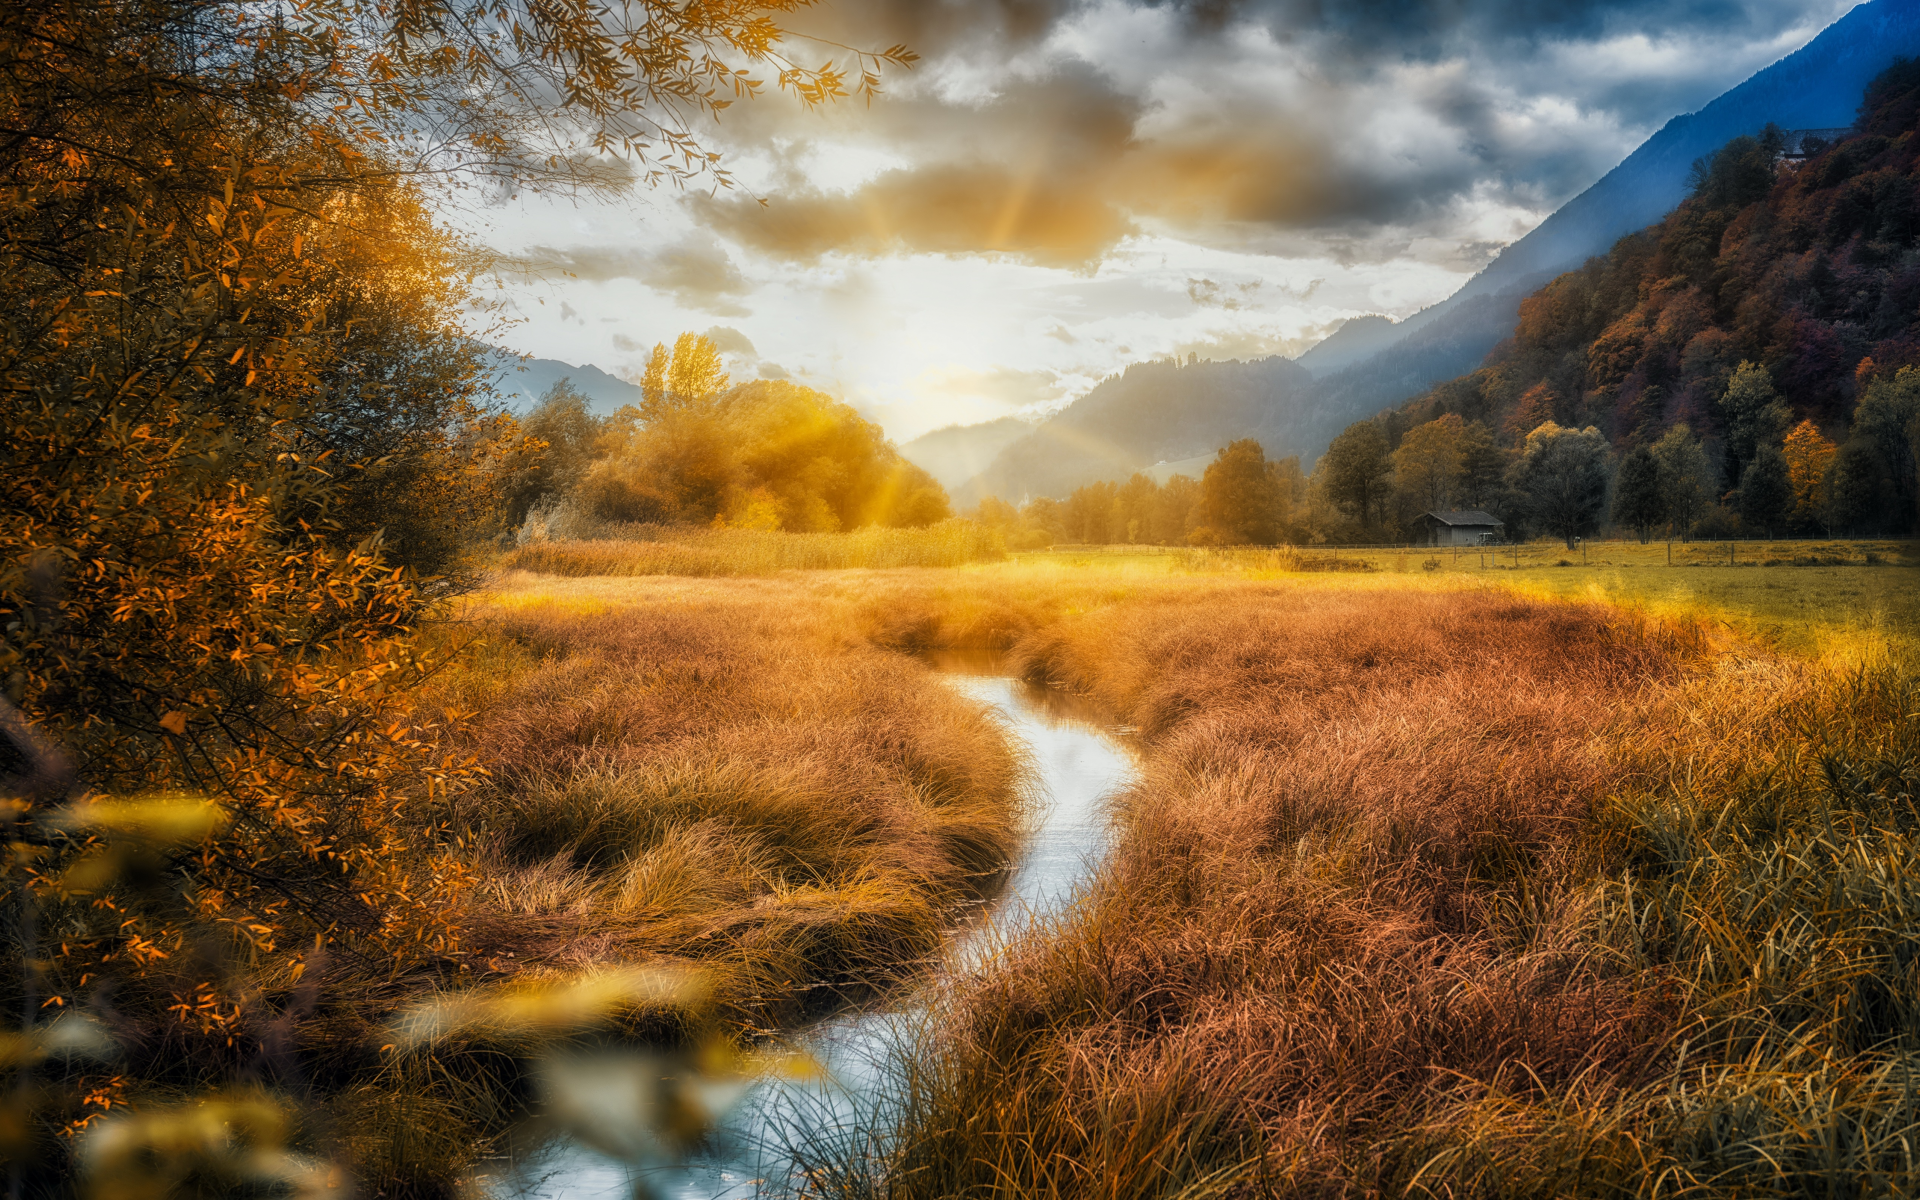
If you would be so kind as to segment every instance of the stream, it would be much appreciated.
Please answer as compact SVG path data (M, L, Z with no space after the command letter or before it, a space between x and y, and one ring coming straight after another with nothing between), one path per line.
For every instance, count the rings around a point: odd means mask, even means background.
M811 1145L831 1144L836 1132L871 1128L885 1095L891 1056L926 1012L926 991L915 990L887 1006L846 1013L800 1032L793 1040L826 1069L825 1082L758 1080L719 1122L713 1150L684 1165L642 1169L570 1143L552 1145L491 1186L495 1200L626 1200L637 1193L687 1200L745 1200L761 1182L783 1181L793 1169L785 1148L799 1140ZM999 939L1039 915L1068 903L1096 869L1109 843L1106 798L1129 782L1135 766L1121 739L1127 731L1107 726L1078 698L1008 677L996 655L958 652L928 656L944 683L988 706L1007 734L1028 751L1037 807L1004 891L950 941L941 973L963 971Z

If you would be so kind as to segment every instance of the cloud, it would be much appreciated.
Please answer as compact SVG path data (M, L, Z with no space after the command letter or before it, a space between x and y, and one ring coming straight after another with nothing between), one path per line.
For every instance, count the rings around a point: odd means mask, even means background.
M1473 243L1501 245L1595 179L1678 107L1694 107L1794 46L1844 9L1843 0L1342 0L845 0L822 27L849 45L907 42L928 56L914 72L888 76L889 94L870 110L844 105L808 117L776 104L739 106L722 126L744 153L762 149L768 172L758 194L693 198L697 219L745 247L788 260L904 252L1013 255L1044 265L1087 269L1142 230L1224 245L1291 230L1367 242L1375 230L1402 230L1404 242L1513 213L1520 228L1470 234ZM849 156L886 166L832 185Z
M655 249L578 246L563 248L535 245L517 260L531 273L562 273L591 283L631 279L672 297L683 306L721 316L748 316L752 312L738 299L752 293L753 285L732 261L726 250L709 235L695 234L678 243Z
M757 360L758 356L753 342L741 331L729 326L715 325L706 330L704 335L722 354Z
M935 397L983 400L1006 410L1045 410L1056 406L1066 399L1067 386L1058 372L1044 369L1018 369L1010 367L997 367L985 370L953 367L926 370L916 382L924 394Z
M1187 294L1197 307L1216 307L1229 311L1235 311L1251 306L1257 294L1265 284L1262 280L1251 280L1232 285L1224 285L1210 278L1187 278Z

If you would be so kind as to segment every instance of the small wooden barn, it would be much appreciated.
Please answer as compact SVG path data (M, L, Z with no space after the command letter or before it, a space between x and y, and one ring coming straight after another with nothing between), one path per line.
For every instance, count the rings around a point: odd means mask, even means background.
M1503 522L1481 509L1463 510L1429 511L1414 520L1408 527L1415 544L1438 546L1455 546L1478 545L1499 540L1504 530Z

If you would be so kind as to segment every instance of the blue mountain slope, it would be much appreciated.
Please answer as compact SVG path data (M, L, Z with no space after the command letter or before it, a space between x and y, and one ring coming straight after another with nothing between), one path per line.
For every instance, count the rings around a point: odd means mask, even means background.
M1897 58L1920 56L1920 4L1910 0L1873 0L1855 7L1799 50L1764 69L1694 113L1677 116L1604 177L1505 250L1450 298L1396 325L1394 343L1375 352L1401 359L1391 370L1372 373L1411 381L1405 395L1379 395L1380 406L1395 403L1450 375L1464 345L1458 336L1447 339L1454 352L1428 369L1407 336L1447 319L1476 297L1496 297L1500 310L1517 310L1518 299L1552 277L1608 250L1620 237L1660 220L1685 196L1692 163L1739 135L1755 133L1770 121L1790 130L1851 126L1867 83ZM1512 330L1511 317L1498 329L1479 316L1470 321L1483 341L1475 361ZM1364 359L1352 369L1365 371L1371 363Z
M491 369L494 390L510 411L524 413L532 409L542 395L563 378L568 379L573 388L589 399L589 410L598 415L610 415L623 405L640 403L640 389L588 364L576 366L559 360L536 358L523 361L506 351L495 351L492 356Z

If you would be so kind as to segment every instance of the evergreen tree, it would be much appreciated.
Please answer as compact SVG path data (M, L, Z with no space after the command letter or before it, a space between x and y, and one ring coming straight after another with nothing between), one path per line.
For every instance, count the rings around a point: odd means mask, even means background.
M1878 456L1868 445L1856 439L1845 443L1836 454L1831 480L1830 513L1835 529L1846 535L1857 535L1880 528L1891 503L1891 489L1885 469Z
M1920 419L1920 369L1905 367L1890 377L1883 375L1871 380L1854 411L1850 440L1859 443L1876 458L1887 494L1880 524L1890 532L1906 533L1920 514L1920 473L1911 431Z
M1647 542L1653 528L1667 519L1665 499L1661 486L1659 462L1647 447L1637 447L1623 459L1617 476L1612 518L1616 524L1632 528L1642 543Z
M1769 539L1792 510L1793 496L1789 467L1781 450L1771 446L1761 446L1743 475L1739 503L1741 517L1749 526L1765 530Z
M1461 505L1483 508L1498 504L1506 462L1506 455L1495 443L1492 433L1482 422L1477 421L1467 424L1461 435L1461 465L1456 499Z

